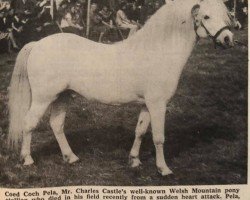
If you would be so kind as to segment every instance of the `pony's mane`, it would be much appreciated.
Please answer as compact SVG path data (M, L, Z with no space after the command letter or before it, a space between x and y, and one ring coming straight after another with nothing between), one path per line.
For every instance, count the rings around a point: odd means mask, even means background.
M202 9L202 4L207 4L206 7L209 6L211 15L216 16L225 21L226 25L232 23L229 17L228 12L222 0L175 0L163 6L147 21L143 28L134 35L128 38L126 42L130 45L131 48L141 47L146 49L146 46L150 47L158 42L161 49L160 44L164 43L170 45L170 43L178 46L178 40L185 35L185 37L193 37L190 35L195 35L192 16L191 15L191 10L194 5L200 4Z

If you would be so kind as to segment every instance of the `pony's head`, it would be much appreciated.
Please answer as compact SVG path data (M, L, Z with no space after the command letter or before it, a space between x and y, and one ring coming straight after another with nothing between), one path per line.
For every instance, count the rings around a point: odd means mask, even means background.
M230 47L234 45L233 42L233 33L230 31L229 26L231 23L231 21L228 14L228 11L222 0L200 0L198 4L194 5L191 11L192 16L194 20L195 29L196 33L199 37L204 38L209 36L213 39L215 43L219 44L225 47Z

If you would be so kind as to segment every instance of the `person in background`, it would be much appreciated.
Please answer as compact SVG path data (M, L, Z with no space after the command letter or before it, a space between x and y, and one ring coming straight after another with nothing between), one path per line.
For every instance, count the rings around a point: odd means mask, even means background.
M111 26L112 20L111 16L112 18L112 13L108 8L105 4L99 12L100 17L101 16L103 21L110 24Z
M68 33L72 33L80 36L81 35L82 35L83 30L83 26L79 25L81 24L76 23L76 22L73 17L74 17L75 13L75 7L73 6L70 8L66 9L66 10L63 17L61 21L61 27L63 31L64 32Z
M35 14L34 10L35 12L35 4L33 0L16 0L15 5L15 13L19 13L27 17L27 18L31 17Z
M0 0L0 12L4 10L6 6L7 1L6 3L6 1L2 1Z
M113 28L112 24L110 24L102 19L101 15L99 15L98 11L98 7L96 3L94 3L91 5L90 14L90 27L91 31L93 31L100 32L100 33L99 37L98 42L103 42L103 39L105 35L106 34Z
M37 41L39 38L36 28L36 15L37 15L36 11L36 7L35 0L16 0L15 5L15 13L21 16L22 18L23 26L23 30L22 35L23 33L22 41L22 45L24 45L32 41Z
M75 4L74 8L74 12L72 13L73 21L76 25L77 24L82 27L86 27L83 16L83 9L84 11L83 4L82 5L81 1L77 1Z
M65 12L75 5L76 1L77 0L62 0L59 5L58 9L57 10L57 20L60 21L61 21L64 16L65 16Z
M0 40L7 40L8 44L8 49L9 53L11 51L11 47L17 50L19 48L14 37L12 30L12 25L11 27L12 21L12 19L13 11L10 6L10 2L6 1L5 6L5 8L1 10L0 15Z
M49 35L56 33L60 31L58 27L52 18L51 11L51 1L49 0L41 0L37 2L36 7L36 11L37 15L35 20L36 22L36 31L38 32L39 38L42 38ZM56 14L55 9L53 11L55 17L55 13ZM53 8L55 8L55 4L54 6Z
M125 13L126 7L126 3L124 2L123 1L120 5L120 7L116 14L116 22L117 26L125 29L129 29L130 30L129 33L128 37L132 36L139 28L137 24L132 22L132 21L128 19L127 15Z
M78 0L79 6L80 4L79 11L80 9L83 24L86 26L86 22L87 20L86 21L87 17L87 0Z

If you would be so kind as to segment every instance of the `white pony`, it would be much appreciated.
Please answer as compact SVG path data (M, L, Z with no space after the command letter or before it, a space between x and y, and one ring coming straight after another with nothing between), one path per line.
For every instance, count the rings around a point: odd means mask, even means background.
M159 171L163 176L172 173L164 161L164 128L166 105L175 92L183 68L192 51L198 37L211 37L217 43L227 46L233 46L233 35L227 27L230 23L226 7L221 0L176 0L164 6L150 19L144 27L133 36L125 41L112 45L107 45L96 43L72 34L58 34L47 37L37 42L30 43L23 48L18 55L12 77L9 98L10 123L9 130L9 143L16 146L22 138L21 156L24 160L24 165L29 165L33 163L30 150L32 132L47 109L51 105L51 112L50 123L62 153L64 160L70 163L77 161L78 157L73 153L67 141L63 130L67 104L67 100L60 98L60 94L67 90L73 90L88 99L96 100L106 104L121 104L131 102L136 102L147 105L141 111L135 133L135 139L130 154L130 163L132 167L140 166L139 153L142 138L151 122L153 140L156 151L156 164Z

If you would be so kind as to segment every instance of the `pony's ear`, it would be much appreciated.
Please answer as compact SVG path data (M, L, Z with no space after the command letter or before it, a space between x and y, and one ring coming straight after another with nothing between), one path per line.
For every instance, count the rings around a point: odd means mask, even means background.
M194 5L191 11L191 13L194 18L197 17L198 14L200 9L200 5L199 4L195 4L197 5Z

